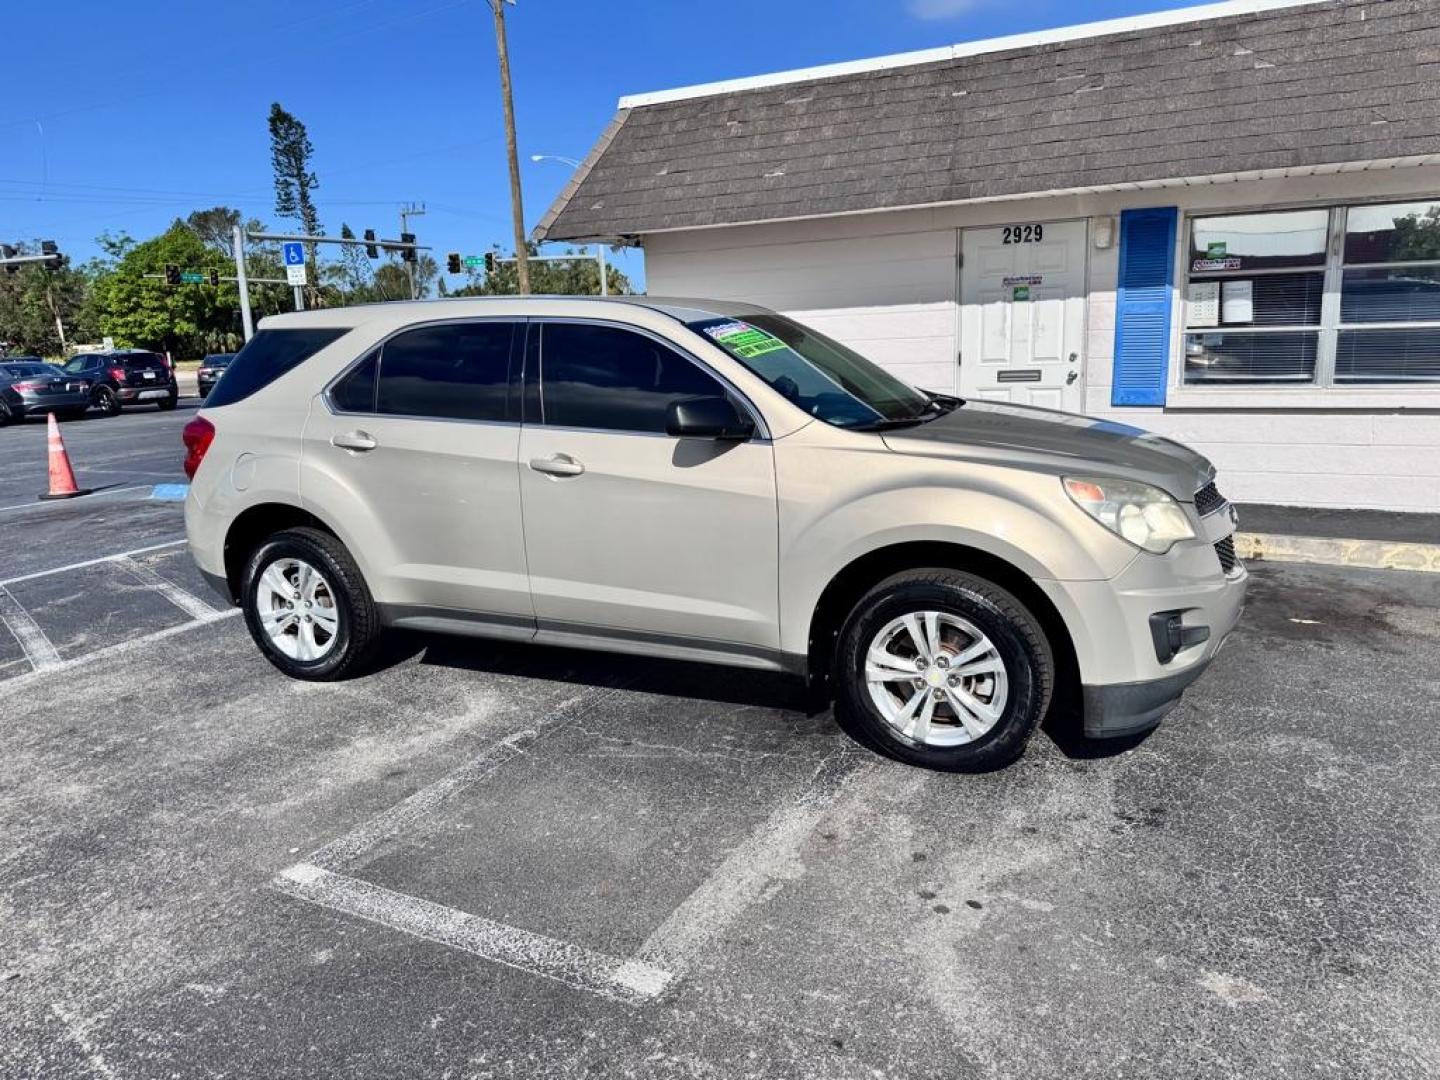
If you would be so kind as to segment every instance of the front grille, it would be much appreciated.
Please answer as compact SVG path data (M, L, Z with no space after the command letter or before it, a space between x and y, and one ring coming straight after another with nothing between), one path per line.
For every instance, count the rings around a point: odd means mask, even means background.
M1213 481L1200 488L1195 494L1195 504L1197 512L1202 518L1219 510L1225 506L1227 501L1219 492L1216 485Z
M1221 540L1214 545L1222 570L1227 576L1234 572L1239 565L1239 561L1236 554L1233 534Z

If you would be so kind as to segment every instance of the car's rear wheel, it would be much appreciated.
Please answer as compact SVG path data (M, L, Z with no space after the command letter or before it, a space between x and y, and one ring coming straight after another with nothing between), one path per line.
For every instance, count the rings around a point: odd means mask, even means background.
M378 613L365 581L350 554L336 538L321 530L301 527L274 534L258 547L247 563L243 579L242 606L249 633L270 662L291 677L318 681L340 679L360 672L376 648L381 630Z
M839 718L853 733L888 756L923 767L951 771L983 771L1005 766L1019 757L1048 705L1054 682L1054 657L1039 622L1011 593L978 576L946 569L925 569L896 574L874 587L855 605L841 633L836 664Z
M107 386L102 386L95 389L92 394L92 405L106 416L114 416L120 413L122 404L117 393L111 388Z
M14 416L10 406L2 399L0 399L0 427L6 426L14 420Z

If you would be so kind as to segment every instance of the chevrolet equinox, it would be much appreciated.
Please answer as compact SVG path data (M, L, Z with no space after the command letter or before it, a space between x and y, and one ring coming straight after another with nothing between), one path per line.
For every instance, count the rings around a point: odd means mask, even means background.
M1138 733L1155 725L1213 658L1241 612L1247 575L1234 553L1235 512L1216 490L1211 463L1178 443L1115 422L916 390L843 345L780 314L747 304L692 299L527 297L384 304L272 316L228 367L185 434L189 550L209 582L242 612L259 650L288 676L330 680L362 670L386 627L592 648L796 673L837 706L839 718L875 748L912 764L955 771L993 768L1015 759L1055 698L1078 704L1088 737Z

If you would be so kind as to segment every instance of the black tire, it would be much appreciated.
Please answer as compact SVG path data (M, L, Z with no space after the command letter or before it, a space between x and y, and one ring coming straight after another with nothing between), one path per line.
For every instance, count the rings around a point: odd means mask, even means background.
M343 544L332 535L319 529L299 527L274 534L258 546L247 562L242 580L241 601L245 622L259 649L276 668L294 678L312 681L336 680L363 673L382 636L379 614L362 574ZM337 628L332 646L316 661L302 661L289 656L273 643L261 625L257 599L263 573L273 562L289 558L301 560L316 568L330 585L337 616Z
M936 567L898 573L875 586L854 606L840 634L834 672L838 720L852 735L886 755L910 764L941 771L982 772L1001 768L1017 760L1048 707L1055 681L1054 656L1043 630L1031 612L1010 593L980 576ZM1004 665L1009 690L999 718L987 732L958 745L940 747L916 743L891 726L872 699L865 677L865 658L873 638L898 617L921 610L948 613L969 622L989 639Z
M103 385L92 391L92 406L99 410L103 416L111 417L119 414L123 407L118 395L112 388Z
M9 405L4 401L0 399L0 427L5 426L12 422L15 418Z
M178 393L167 398L160 400L157 404L159 411L170 411L176 409L178 402Z

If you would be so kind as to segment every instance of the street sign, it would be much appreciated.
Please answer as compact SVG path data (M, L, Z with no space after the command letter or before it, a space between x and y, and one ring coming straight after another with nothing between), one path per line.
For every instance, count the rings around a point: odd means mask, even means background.
M181 272L180 279L182 283L197 284L201 284L207 281L207 275L197 272L187 272Z
M466 268L477 268L483 266L485 261L483 256L466 256L463 261Z
M299 242L285 242L282 246L283 259L286 269L287 283L293 286L302 286L307 284L307 276L303 244Z

